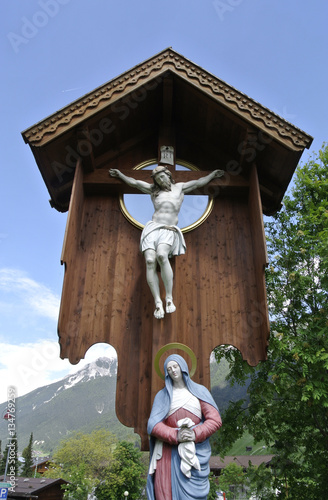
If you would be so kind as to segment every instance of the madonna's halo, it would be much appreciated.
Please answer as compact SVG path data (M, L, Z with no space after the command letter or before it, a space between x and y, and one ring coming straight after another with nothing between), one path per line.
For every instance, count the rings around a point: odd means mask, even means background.
M164 380L165 376L161 371L159 365L159 361L163 354L167 351L171 349L179 349L185 352L190 356L192 364L190 372L190 377L194 376L197 366L197 359L195 353L189 347L184 344L180 343L169 343L160 348L157 353L154 360L154 364L155 370L159 377Z

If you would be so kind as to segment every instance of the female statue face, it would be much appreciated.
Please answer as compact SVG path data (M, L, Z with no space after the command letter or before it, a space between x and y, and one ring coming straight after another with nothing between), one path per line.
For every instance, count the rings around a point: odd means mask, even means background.
M182 381L182 374L180 366L176 361L170 361L167 366L167 371L169 375L173 382L178 382Z

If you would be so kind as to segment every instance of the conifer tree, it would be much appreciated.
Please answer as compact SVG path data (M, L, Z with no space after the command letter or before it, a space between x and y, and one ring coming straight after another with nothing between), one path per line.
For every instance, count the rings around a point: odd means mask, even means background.
M15 432L8 442L9 443L5 446L3 456L0 462L0 474L4 474L6 469L6 463L7 465L7 477L9 475L17 477L19 467L17 450L18 452L17 436ZM9 453L8 464L7 462L8 452Z
M3 455L0 461L0 474L3 475L5 471L6 464L8 452L8 448L6 446L4 449Z
M32 452L33 440L33 433L31 433L29 442L26 448L23 450L22 455L25 461L21 472L21 476L24 477L31 477L33 476L33 472L32 468L33 464Z

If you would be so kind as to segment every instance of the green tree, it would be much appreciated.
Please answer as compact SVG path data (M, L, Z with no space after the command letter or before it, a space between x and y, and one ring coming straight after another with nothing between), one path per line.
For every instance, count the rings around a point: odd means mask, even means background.
M319 153L296 171L295 184L290 196L285 196L283 209L266 225L269 259L270 263L266 275L268 301L271 320L271 330L267 361L259 364L255 369L248 366L236 349L222 347L216 350L217 361L226 356L230 365L230 381L243 383L249 375L251 382L248 390L249 404L242 400L230 405L223 418L225 425L216 440L216 449L223 454L246 429L253 435L256 441L264 440L267 446L271 446L275 455L273 486L278 488L281 498L296 499L305 498L309 499L328 498L327 468L328 464L328 386L327 382L328 360L328 322L327 315L328 293L328 147L324 146Z
M138 500L145 485L146 481L146 468L142 461L140 451L135 448L132 444L123 441L118 444L113 454L113 460L110 466L103 472L99 486L96 489L96 496L98 500L116 500L124 497L124 492L129 491L129 499L134 500Z
M75 468L83 464L85 473L90 477L97 477L104 468L108 467L111 461L113 450L117 441L115 436L107 430L96 430L88 434L78 432L68 439L61 442L53 457L53 461L61 466L65 477Z
M60 465L53 462L49 462L48 465L48 469L43 473L43 477L55 479L60 478L64 478L64 475L62 467Z
M33 464L32 452L33 440L33 433L31 433L29 442L27 447L23 449L22 456L25 460L21 472L21 476L24 477L31 477L33 476L33 472L32 468Z
M64 497L65 500L87 500L88 496L93 490L94 480L87 477L85 464L81 463L82 464L72 466L71 470L66 479L69 481L69 484L61 486L65 490Z
M217 498L217 493L216 493L219 489L217 478L216 479L212 472L209 476L209 480L210 488L209 493L207 497L207 500L216 500Z
M6 465L7 457L8 453L8 449L6 446L4 449L3 455L0 461L0 474L4 474Z
M225 467L221 474L219 478L219 486L221 490L225 492L227 500L231 500L235 499L239 497L239 493L244 491L247 483L246 475L243 470L243 467L233 462Z
M9 476L17 476L19 467L18 456L18 447L17 436L15 432L14 434L10 439L7 444L4 451L3 456L0 462L0 474L4 474L6 469L7 464L7 480ZM9 458L8 455L9 453ZM7 459L8 456L8 460Z
M274 486L274 476L272 471L270 467L267 467L264 463L257 467L251 465L250 461L246 473L248 488L248 492L253 495L259 500L276 500L277 497L275 493Z

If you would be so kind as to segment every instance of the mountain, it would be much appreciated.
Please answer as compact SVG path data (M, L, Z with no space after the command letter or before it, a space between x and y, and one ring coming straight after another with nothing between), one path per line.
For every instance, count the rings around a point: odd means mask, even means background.
M69 436L76 431L88 433L97 428L103 428L107 429L117 436L119 440L139 441L138 437L133 430L122 425L117 418L115 412L116 377L117 371L117 360L103 357L85 366L75 374L66 376L62 380L37 389L16 399L16 426L18 441L18 448L21 452L27 445L32 431L34 439L34 449L49 455L58 445L61 440ZM221 411L226 407L229 400L235 400L245 396L246 387L238 388L239 387L230 388L226 380L229 370L228 365L225 361L219 364L211 362L212 393ZM0 437L4 447L8 437L8 422L1 418L0 423ZM6 402L0 405L0 414L4 414L6 410Z
M31 432L33 432L35 448L41 450L45 453L51 453L61 440L75 431L90 432L99 427L108 429L122 439L136 440L133 430L122 425L118 420L115 413L115 402L117 363L116 359L101 358L89 364L73 375L68 375L59 381L37 389L16 399L16 427L18 439L18 448L21 452L28 442ZM5 444L8 436L8 423L1 418L0 425L0 438ZM6 411L6 402L0 405L1 415Z
M211 388L211 392L214 399L217 404L221 414L222 414L227 407L230 401L237 401L241 399L245 399L249 401L247 391L250 381L248 381L243 385L234 384L232 388L227 380L229 373L229 364L224 358L218 363L216 362L213 354L212 354L210 366Z

